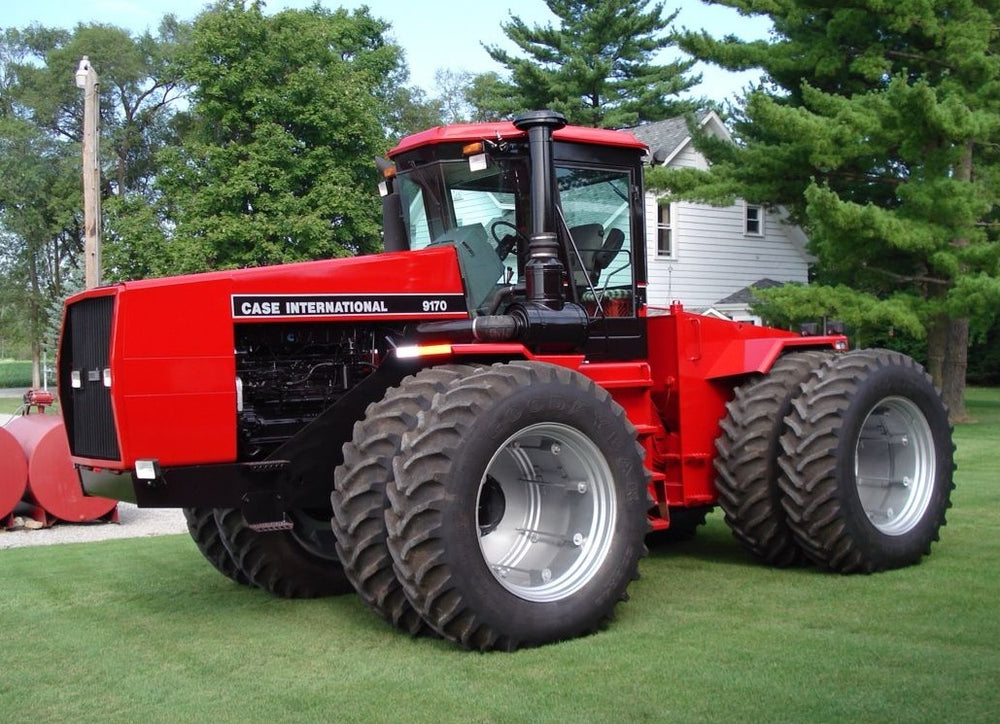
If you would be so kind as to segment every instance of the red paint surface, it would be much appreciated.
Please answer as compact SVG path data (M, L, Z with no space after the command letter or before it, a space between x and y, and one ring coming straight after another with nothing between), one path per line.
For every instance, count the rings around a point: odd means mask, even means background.
M96 520L109 514L117 506L117 501L101 498L84 496L78 476L72 463L64 426L60 415L34 414L14 418L5 428L16 441L27 460L27 487L24 498L28 502L38 505L54 518L69 522L83 522Z
M516 140L527 139L527 132L517 129L512 122L504 122L461 124L436 127L404 138L389 153L390 158L409 151L427 146L448 143L471 143L486 140ZM553 132L554 141L576 143L594 146L606 146L626 148L647 149L646 145L627 132L583 127L567 126Z
M81 293L74 299L117 294L110 363L113 371L112 400L121 457L118 462L78 458L76 462L98 467L130 470L137 459L156 458L163 467L183 465L230 462L236 459L236 409L233 295L386 294L465 294L455 251L450 246L403 253L393 253L129 282ZM346 321L343 317L333 315L236 320L263 323ZM350 323L411 321L406 315L351 315ZM468 316L464 311L421 315L422 321Z
M19 443L7 429L0 427L0 520L11 513L23 496L26 488L27 480L27 459Z

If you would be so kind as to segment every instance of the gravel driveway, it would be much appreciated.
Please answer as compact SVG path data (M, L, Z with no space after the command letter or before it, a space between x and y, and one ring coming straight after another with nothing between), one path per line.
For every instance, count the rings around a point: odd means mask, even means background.
M60 523L50 528L34 530L22 529L8 531L0 527L0 549L45 545L172 534L187 533L186 522L180 509L141 509L131 503L118 503L119 523L90 523L82 524ZM0 413L0 426L6 424L12 416Z
M28 546L86 542L101 540L187 533L186 522L180 509L159 509L141 508L129 503L119 503L119 523L94 523L80 524L60 523L48 529L29 530L25 529L6 531L0 528L0 549L24 547Z

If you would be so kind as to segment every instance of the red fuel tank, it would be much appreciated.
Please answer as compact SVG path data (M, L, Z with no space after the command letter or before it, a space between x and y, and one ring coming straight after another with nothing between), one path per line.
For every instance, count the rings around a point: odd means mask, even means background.
M49 516L64 521L77 523L93 521L111 516L116 509L117 501L103 498L85 496L70 457L70 452L62 417L54 414L30 414L12 419L5 428L19 445L27 459L27 487L23 499L27 502L39 506Z
M25 454L17 440L6 428L0 426L0 527L4 526L4 521L21 500L25 492L27 481L27 460Z

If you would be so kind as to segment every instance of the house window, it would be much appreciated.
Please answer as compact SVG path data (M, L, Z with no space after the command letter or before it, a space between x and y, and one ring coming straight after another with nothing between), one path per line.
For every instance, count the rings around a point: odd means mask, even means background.
M669 203L657 204L658 211L657 214L657 256L674 257L673 230L672 214L673 212L672 204Z
M763 207L757 205L745 204L745 234L751 236L764 236L764 214Z

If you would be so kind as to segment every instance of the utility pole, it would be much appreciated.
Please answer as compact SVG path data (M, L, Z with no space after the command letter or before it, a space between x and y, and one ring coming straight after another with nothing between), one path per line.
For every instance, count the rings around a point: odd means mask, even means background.
M84 91L84 117L82 162L83 170L84 214L85 245L84 249L85 263L85 286L88 290L101 284L101 259L100 244L101 222L99 147L99 102L98 95L99 81L96 73L90 64L88 56L83 56L75 73L76 86Z

